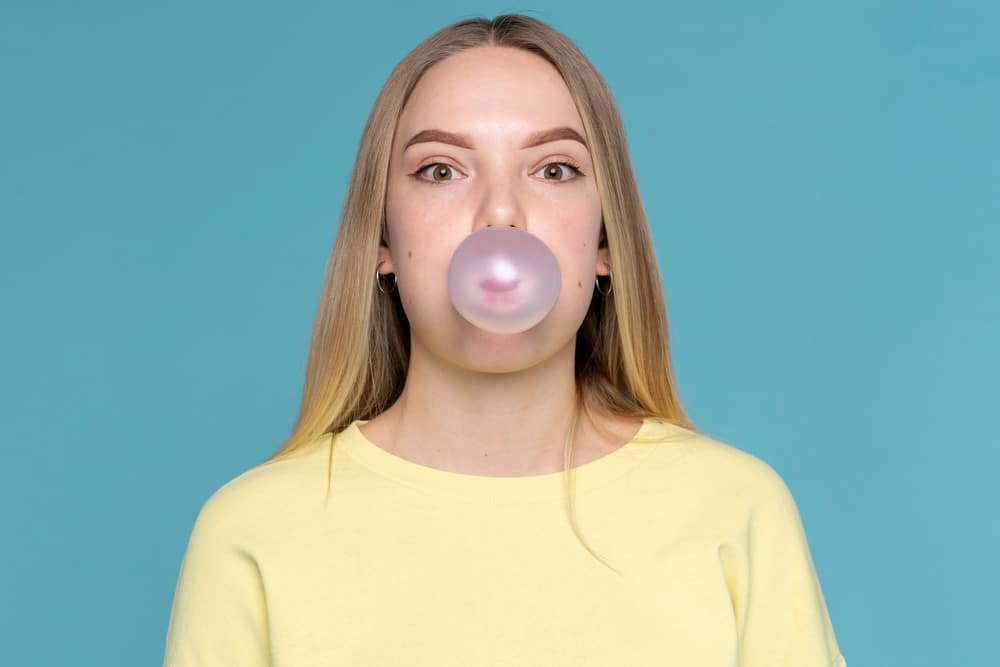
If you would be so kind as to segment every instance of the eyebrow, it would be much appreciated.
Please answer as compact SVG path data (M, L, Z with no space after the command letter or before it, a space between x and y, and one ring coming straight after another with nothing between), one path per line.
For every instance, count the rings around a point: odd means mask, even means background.
M437 142L449 144L471 150L475 148L469 136L464 134L454 133L436 129L427 129L419 132L410 139L403 148L404 152L410 147L418 143L431 142ZM544 130L533 133L527 137L521 148L524 149L559 140L570 140L577 141L590 151L586 141L575 129L563 126Z

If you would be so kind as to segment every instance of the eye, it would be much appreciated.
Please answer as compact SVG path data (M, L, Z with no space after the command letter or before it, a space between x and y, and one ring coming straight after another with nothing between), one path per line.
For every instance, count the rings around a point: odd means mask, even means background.
M450 172L456 172L455 168L446 163L439 162L426 165L412 174L414 177L437 184L438 183L445 183L455 178L447 178ZM431 179L424 178L422 175L433 167Z
M435 184L443 184L455 179L453 174L458 171L448 163L437 162L426 165L410 175L421 180ZM584 175L577 164L566 161L559 161L546 164L540 171L544 172L543 178L550 181L565 182ZM430 170L430 179L423 176ZM447 177L452 173L452 178Z
M542 170L544 173L543 179L547 180L552 180L562 182L569 181L584 174L577 165L567 161L561 161L559 162L553 162L545 165ZM568 178L563 178L567 175L572 175Z

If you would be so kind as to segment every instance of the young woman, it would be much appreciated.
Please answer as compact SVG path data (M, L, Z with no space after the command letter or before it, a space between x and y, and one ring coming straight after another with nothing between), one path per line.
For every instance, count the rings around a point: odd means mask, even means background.
M544 23L518 14L455 22L422 42L396 66L375 103L362 136L314 328L300 416L289 439L271 458L226 483L207 500L197 517L179 574L166 641L165 667L221 665L594 666L652 665L844 667L796 506L782 478L764 461L695 430L681 406L671 372L665 307L656 260L616 103L601 76L570 40ZM526 329L498 333L461 313L450 276L464 240L506 235L544 247L558 267L559 279L546 285L557 296Z

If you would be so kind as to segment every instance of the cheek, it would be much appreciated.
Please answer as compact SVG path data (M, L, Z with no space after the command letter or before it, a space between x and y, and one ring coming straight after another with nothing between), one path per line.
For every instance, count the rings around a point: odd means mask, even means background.
M597 208L579 206L565 208L551 217L549 223L545 225L545 241L554 252L559 252L560 256L575 266L588 266L595 263L602 222L601 210Z
M431 295L438 294L447 289L447 273L453 250L462 239L452 239L428 226L428 221L418 219L411 215L405 220L395 220L392 229L394 233L392 248L396 271L402 290L412 299L423 301Z
M589 221L567 237L567 243L571 244L572 253L568 253L567 262L573 272L572 280L568 281L569 285L574 289L589 295L595 279L596 275L600 229L600 216L593 220Z
M570 236L588 239L592 236L596 240L602 221L602 209L599 198L595 192L575 199L561 201L555 206L547 206L545 212L541 213L541 218L547 220L551 225L560 227L560 232Z
M545 239L546 243L555 256L560 268L562 289L565 297L574 298L582 291L589 295L587 291L594 280L597 255L596 250L597 242L578 231L569 233L550 239Z
M468 227L462 223L469 217L465 211L452 202L426 199L408 194L405 188L389 189L386 201L386 215L400 245L404 243L413 249L415 258L417 247L421 250L421 256L440 255L442 247L455 246L468 234Z

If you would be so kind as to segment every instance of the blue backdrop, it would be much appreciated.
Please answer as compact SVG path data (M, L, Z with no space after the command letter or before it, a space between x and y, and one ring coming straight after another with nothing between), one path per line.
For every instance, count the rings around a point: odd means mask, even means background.
M681 393L695 421L710 434L762 457L783 476L798 502L841 648L850 665L997 665L997 467L1000 272L996 258L1000 212L1000 5L992 2L537 2L527 5L427 0L390 9L380 3L37 2L5 6L0 24L0 317L0 399L5 462L0 489L7 546L2 550L4 654L9 665L159 665L180 560L198 508L217 487L278 449L296 414L311 324L357 141L371 104L395 62L432 31L461 18L520 10L549 22L575 40L602 71L620 103L660 262Z

